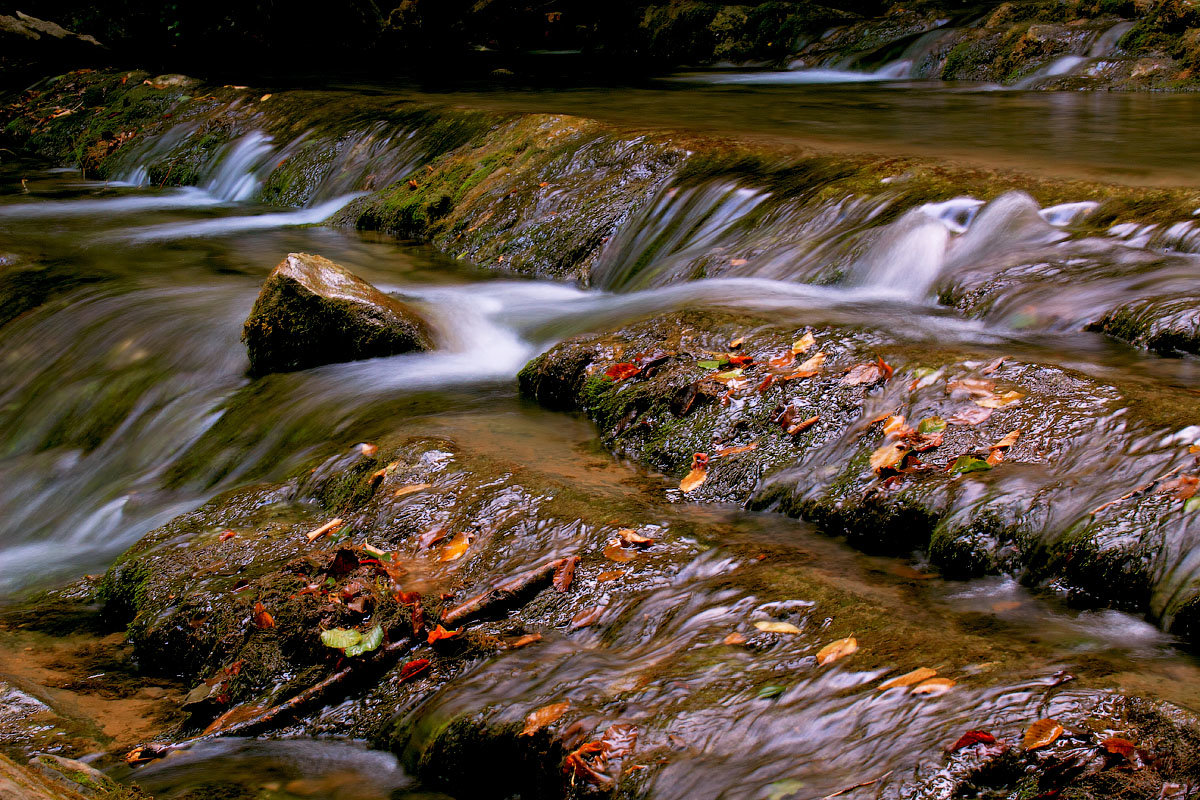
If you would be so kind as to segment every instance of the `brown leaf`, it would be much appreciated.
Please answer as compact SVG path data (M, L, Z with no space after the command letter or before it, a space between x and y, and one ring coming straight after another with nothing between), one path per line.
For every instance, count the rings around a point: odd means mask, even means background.
M467 551L471 543L471 537L466 532L459 532L442 548L439 561L444 562L448 562L457 560L463 556Z
M705 482L707 475L706 469L708 462L708 455L700 452L693 455L692 469L681 482L679 487L685 494L693 491Z
M558 703L551 704L537 709L526 716L523 731L518 735L525 736L531 736L539 730L555 722L563 716L570 707L570 702L565 700Z
M926 667L922 667L889 680L878 686L879 690L885 690L897 687L904 687L920 683L933 677L937 674L936 670Z
M446 538L450 534L445 528L439 526L421 534L418 539L418 544L421 549L427 549L438 542Z
M794 361L796 356L794 352L790 350L768 360L769 367L777 369L785 368L791 365Z
M407 485L396 489L393 496L397 498L433 487L432 484L426 483L417 484Z
M1101 741L1101 746L1108 752L1115 755L1120 755L1127 758L1132 756L1136 749L1136 745L1132 741L1117 737L1111 737Z
M570 586L572 582L575 570L580 560L580 556L571 556L562 560L555 568L553 573L552 584L556 591L560 593L566 592Z
M964 378L962 379L948 382L946 388L947 393L953 395L966 396L989 397L993 396L995 381L972 378Z
M968 406L963 408L946 420L948 424L954 425L971 426L977 425L985 421L993 414L992 408Z
M850 386L859 385L872 385L890 377L890 368L881 360L876 363L867 363L856 365L849 370L841 380L841 384Z
M245 704L230 709L219 716L203 730L202 735L214 733L241 722L255 718L268 709L264 706Z
M600 742L606 747L605 754L607 758L614 759L622 758L630 754L635 747L639 732L636 726L626 723L617 723L610 726L601 737Z
M261 602L256 602L254 607L253 622L258 629L271 629L275 627L275 623L272 616Z
M532 634L526 634L519 637L515 640L507 645L511 649L517 649L542 640L541 634L534 633Z
M654 539L643 535L639 533L634 529L622 529L617 532L617 537L625 544L639 546L647 546L653 543Z
M723 640L723 644L728 645L741 645L746 643L747 639L743 634L735 631L727 635Z
M427 635L427 643L432 644L438 641L455 637L462 632L458 630L447 630L440 623Z
M1021 745L1027 750L1039 749L1055 742L1064 732L1063 726L1055 720L1047 718L1034 722L1025 733Z
M406 662L400 669L398 679L402 682L413 678L423 673L429 669L431 663L429 659L421 658Z
M758 384L757 389L758 393L763 394L772 386L776 379L775 374L769 374Z
M606 582L620 578L625 574L625 570L611 570L602 572L597 575L597 582Z
M571 628L576 629L589 626L600 620L606 608L605 606L594 606L589 608L582 610L573 617L571 623Z
M853 637L849 637L837 640L825 646L818 652L816 657L819 665L823 666L841 659L852 654L858 650L858 645L857 640Z
M306 534L307 539L311 542L335 531L343 524L342 518L335 518L314 530Z
M811 427L819 421L820 417L817 415L809 418L798 423L794 424L787 428L787 433L790 435L796 435Z
M954 680L946 678L931 678L920 683L911 690L910 694L917 695L925 695L934 696L946 693L957 684Z
M991 446L992 449L1008 449L1015 445L1018 439L1021 434L1021 430L1013 430L1004 437L992 445Z

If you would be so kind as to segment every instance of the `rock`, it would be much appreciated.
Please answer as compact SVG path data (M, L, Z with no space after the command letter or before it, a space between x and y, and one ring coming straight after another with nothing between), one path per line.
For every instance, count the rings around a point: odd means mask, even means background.
M82 793L89 796L113 789L116 785L114 781L99 770L81 761L47 753L39 753L29 760L29 766L46 777L65 788Z
M99 60L103 57L105 49L94 37L72 33L53 22L42 20L17 11L14 17L0 14L0 73L8 77L33 71L42 68L53 68L61 69Z
M250 360L250 372L255 375L304 369L324 364L357 360L432 349L432 342L426 323L405 304L387 295L330 260L314 255L294 253L288 255L269 275L245 324L243 334Z

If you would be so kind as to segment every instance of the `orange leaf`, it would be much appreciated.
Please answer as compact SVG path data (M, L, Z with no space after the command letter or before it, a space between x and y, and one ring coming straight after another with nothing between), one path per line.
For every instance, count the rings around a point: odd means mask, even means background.
M947 692L956 685L956 681L945 678L931 678L920 683L912 689L910 693L914 695L927 695L934 696L943 694Z
M816 657L819 665L823 666L841 659L852 654L858 650L858 643L854 637L849 637L837 640L825 646L818 652Z
M795 353L790 350L774 358L769 359L768 363L771 368L783 368L791 365L795 359Z
M794 371L788 374L781 376L780 380L787 381L812 377L818 374L827 356L823 352L819 352L804 362Z
M570 707L570 701L564 701L542 707L526 715L524 727L520 736L531 736L542 728L555 722L563 716Z
M427 671L431 663L429 659L421 658L406 662L399 671L398 680L402 682L415 677Z
M882 684L878 687L881 691L897 687L904 687L920 683L934 677L938 673L933 668L922 667L887 681Z
M580 560L579 556L571 556L563 561L555 570L553 576L553 585L556 591L560 593L566 592L570 585L573 579L574 572Z
M268 709L263 706L247 704L229 709L219 716L203 730L202 735L214 733L237 723L252 719Z
M508 647L512 649L523 647L541 640L542 638L541 634L533 633L535 634L526 634L521 636L509 644Z
M787 433L790 435L796 435L811 427L819 421L820 417L818 415L809 418L793 425L787 428Z
M743 634L735 631L724 637L723 642L726 645L741 645L746 643L747 639Z
M997 743L995 737L991 734L985 731L979 730L968 730L952 745L946 751L952 753L967 747L973 746L977 744L984 744L988 745Z
M679 487L685 494L693 491L705 482L707 476L705 467L696 467L691 470L680 483Z
M444 562L448 562L457 560L465 554L471 543L471 538L466 532L460 532L453 537L450 542L443 546L439 557L439 561Z
M219 537L219 541L223 542L229 540L237 535L235 531L231 530L226 530L221 533Z
M853 366L841 380L841 384L850 386L861 385L872 385L886 379L884 370L876 363L865 363Z
M729 342L728 346L730 350L740 348L744 343L744 337L739 337Z
M884 445L873 452L870 458L870 465L873 471L877 473L885 469L896 469L910 450L903 442L895 441Z
M755 442L748 445L743 446L720 448L715 451L713 457L718 458L739 454L751 451L757 448L759 443Z
M606 609L606 606L595 606L583 610L577 613L572 619L570 628L575 629L590 626L600 619Z
M367 457L372 457L378 452L378 446L372 443L361 443L359 446L360 452Z
M1117 737L1110 737L1101 742L1102 747L1108 752L1117 755L1121 755L1127 757L1131 757L1134 753L1136 749L1136 745L1132 741Z
M606 582L620 578L625 574L625 570L611 570L602 572L597 575L597 582Z
M614 562L622 563L634 560L637 556L636 553L623 547L619 539L612 539L604 549L604 553L605 557Z
M654 540L639 533L634 529L622 529L617 532L617 536L624 544L640 546L653 544Z
M393 496L398 498L406 495L427 489L432 487L432 484L424 483L404 486L396 489Z
M1034 722L1024 734L1022 745L1027 750L1038 749L1050 745L1060 737L1064 731L1063 726L1055 720L1046 718Z
M625 362L615 364L607 369L605 373L606 377L616 382L619 382L637 375L641 372L641 368L631 363Z
M1004 437L992 445L991 444L991 449L1008 449L1015 445L1021 433L1021 430L1013 430Z
M1177 500L1187 500L1194 496L1200 486L1200 477L1193 475L1182 475L1177 478L1165 482L1161 484L1158 490L1160 492L1171 492Z
M256 627L260 629L270 629L275 627L275 623L272 616L261 602L256 602L254 609L253 621Z
M446 629L439 623L427 636L427 643L432 644L441 640L455 637L459 635L462 631L455 630L451 631Z

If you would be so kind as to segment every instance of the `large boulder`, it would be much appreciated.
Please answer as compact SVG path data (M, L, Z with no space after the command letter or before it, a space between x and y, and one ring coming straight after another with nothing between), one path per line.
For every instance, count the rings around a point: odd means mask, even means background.
M363 359L431 349L431 339L426 323L405 304L386 294L332 261L317 255L291 253L269 275L244 326L243 339L247 345L251 373L256 375L304 369L323 364Z
M76 34L50 21L41 20L18 11L13 15L4 14L0 7L0 74L8 79L50 68L60 69L91 63L101 63L105 58L106 50L93 36Z

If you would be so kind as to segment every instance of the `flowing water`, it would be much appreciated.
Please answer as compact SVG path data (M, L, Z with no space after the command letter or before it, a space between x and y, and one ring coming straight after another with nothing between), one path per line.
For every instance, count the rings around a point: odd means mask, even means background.
M540 697L567 680L581 697L636 676L634 667L707 642L730 617L767 613L754 598L723 589L720 577L741 555L769 545L811 554L828 578L879 592L882 600L939 626L987 615L1005 642L1036 642L1030 669L998 688L962 693L953 707L897 704L847 691L877 676L856 672L815 674L786 690L769 709L753 699L676 717L671 732L691 749L657 780L661 797L684 796L704 785L723 797L785 796L796 760L810 765L802 780L823 793L897 766L906 750L882 734L901 728L923 732L906 746L919 753L982 716L1016 720L1075 702L1070 695L1048 695L1057 666L1103 662L1110 685L1200 707L1200 670L1152 625L1118 612L1078 612L1002 578L966 583L914 580L907 562L864 557L794 521L724 508L683 511L662 502L659 479L600 456L587 423L533 407L516 397L514 375L527 360L560 339L680 308L738 308L805 323L869 324L916 345L962 344L974 350L1069 366L1105 381L1196 386L1195 358L1162 359L1079 329L1127 292L1200 294L1200 229L1186 219L1169 228L1135 227L1080 234L1072 227L1093 209L1087 202L1044 208L1017 192L985 204L968 197L918 208L882 224L886 201L866 197L812 205L730 182L666 187L620 231L592 270L591 289L477 270L432 251L338 229L313 227L353 199L358 177L403 175L420 157L419 143L406 131L370 130L343 151L329 177L287 210L258 203L272 164L305 141L278 143L250 130L216 153L197 187L152 189L140 161L169 150L194 132L183 126L132 153L123 182L86 181L78 172L25 163L0 164L0 256L47 269L60 290L0 328L0 597L100 570L147 532L229 488L283 478L312 459L401 428L467 438L615 497L643 496L666 520L686 518L729 531L730 553L701 554L676 577L629 600L632 622L604 646L569 640L482 666L419 712L432 720L475 705ZM922 89L887 96L862 88L839 95L718 89L654 90L655 111L641 121L692 124L696 105L724 109L723 124L797 141L815 137L838 116L838 140L851 144L884 134L888 145L1011 156L1006 140L1035 120L1056 119L1045 159L1068 150L1081 171L1172 182L1197 141L1181 132L1151 153L1126 132L1152 115L1182 115L1192 98L966 95ZM264 277L285 253L318 252L422 308L436 332L437 350L249 380L240 330ZM215 780L267 788L280 797L426 797L387 756L333 743L231 741L193 749L137 775L157 797L174 797ZM984 309L954 310L933 301L944 286L1024 269L1069 280L1015 283ZM489 97L480 103L596 112L594 93ZM666 683L640 698L642 710L670 706L702 683L730 678L718 667ZM959 109L936 142L912 119L928 120L930 99ZM1080 127L1099 119L1111 143L1103 152L1079 152ZM632 91L607 104L607 116L621 120L644 109L649 97ZM800 656L783 646L745 669L788 670ZM978 123L1007 109L1007 132ZM1177 581L1191 581L1200 566L1180 561Z

